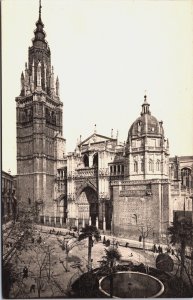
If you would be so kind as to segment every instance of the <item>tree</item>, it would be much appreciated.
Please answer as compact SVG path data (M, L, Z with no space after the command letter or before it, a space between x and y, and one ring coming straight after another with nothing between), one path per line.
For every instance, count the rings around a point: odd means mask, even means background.
M62 241L60 238L57 238L57 239L59 243L59 245L64 252L65 250L66 256L66 266L64 266L64 261L60 259L60 261L62 264L62 265L66 272L70 271L68 269L68 262L69 254L70 250L71 250L76 246L78 246L82 244L76 239L78 238L72 238L72 236L70 235L68 235L64 237Z
M79 242L80 241L84 239L88 238L88 271L90 272L92 269L92 264L91 253L93 245L93 238L98 241L100 237L100 234L98 230L95 226L89 225L87 225L83 228L82 228L81 232L78 238Z
M114 297L113 296L113 278L114 268L117 260L118 261L119 261L121 257L121 255L117 248L114 248L114 246L112 246L108 248L110 249L105 249L105 254L107 254L103 257L104 261L104 267L105 265L108 269L110 274L109 276L110 280L110 298Z
M44 242L46 241L39 243L37 240L37 244L31 249L31 262L33 262L33 266L37 267L33 268L33 272L32 276L33 276L37 284L38 295L39 299L41 295L41 291L45 284L46 283L51 280L51 263L52 259L51 256L54 250L54 248L52 248L48 245Z
M143 246L143 250L145 250L145 240L149 235L149 234L152 229L152 228L148 226L147 225L145 229L145 226L142 226L138 228L138 229L140 233L140 240L139 238L140 242L142 238Z
M3 278L3 286L6 286L6 293L9 294L12 286L11 282L16 279L17 281L17 275L13 268L13 260L17 261L22 250L27 250L29 245L28 240L33 236L35 231L34 218L34 207L25 208L23 205L23 208L19 210L15 211L14 221L13 219L9 224L9 226L5 226L2 230L3 251L2 268L2 272L7 274L7 276ZM6 285L4 285L4 280L7 280Z
M170 243L173 245L179 245L180 247L179 255L180 256L176 255L177 257L180 261L180 278L182 279L184 275L184 271L186 271L186 273L189 279L191 286L193 287L190 276L189 275L186 268L185 261L185 253L186 247L191 244L190 243L192 240L193 230L193 226L191 220L187 219L184 217L180 218L182 219L175 219L172 226L168 228L168 232L170 237Z

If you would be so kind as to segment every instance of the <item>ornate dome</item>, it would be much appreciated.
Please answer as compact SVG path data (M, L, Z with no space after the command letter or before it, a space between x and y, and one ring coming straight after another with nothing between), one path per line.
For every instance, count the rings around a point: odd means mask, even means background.
M158 136L162 136L164 135L164 131L162 125L163 122L161 121L159 122L155 117L151 115L151 113L149 109L150 104L148 102L147 104L146 94L144 97L144 102L142 105L142 109L141 116L135 120L133 124L131 126L128 133L128 139L132 137L132 138L136 136L136 137L146 135L151 136L160 135Z

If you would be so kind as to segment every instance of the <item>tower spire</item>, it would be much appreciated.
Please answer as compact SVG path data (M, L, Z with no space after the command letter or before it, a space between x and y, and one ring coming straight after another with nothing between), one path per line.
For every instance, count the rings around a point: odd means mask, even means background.
M39 42L41 41L42 42L45 44L46 43L45 38L46 35L43 29L44 27L44 25L41 18L41 8L42 10L41 0L39 0L39 17L37 22L36 23L36 28L34 32L35 38L34 36L33 43L33 44L38 41ZM38 48L40 45L39 46L40 42L39 44L38 42Z
M41 4L41 0L39 0L39 20L41 20L41 8L42 8Z

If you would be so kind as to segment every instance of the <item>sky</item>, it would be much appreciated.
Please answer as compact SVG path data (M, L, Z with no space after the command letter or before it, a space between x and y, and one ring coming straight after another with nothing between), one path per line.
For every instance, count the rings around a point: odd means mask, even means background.
M111 136L111 129L114 128L114 136L119 130L119 139L124 142L127 138L128 132L131 125L140 114L145 90L152 115L164 124L165 136L169 139L170 155L193 155L193 18L193 1L189 0L177 1L111 0L42 0L42 20L45 26L46 38L50 46L52 63L54 67L55 79L58 74L60 82L60 98L64 105L63 116L63 131L66 142L67 152L73 151L81 134L83 140L93 133L95 123L98 134ZM31 40L34 36L35 24L38 19L39 0L2 0L2 150L2 169L6 171L11 170L11 174L16 174L16 106L15 99L20 93L20 77L28 58L28 47L32 44Z

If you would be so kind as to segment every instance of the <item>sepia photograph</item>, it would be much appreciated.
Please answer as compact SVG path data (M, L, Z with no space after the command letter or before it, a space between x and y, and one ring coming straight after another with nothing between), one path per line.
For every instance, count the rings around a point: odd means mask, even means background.
M39 0L1 0L1 34L2 140L1 199L1 299L132 298L193 298L193 0L187 0Z

